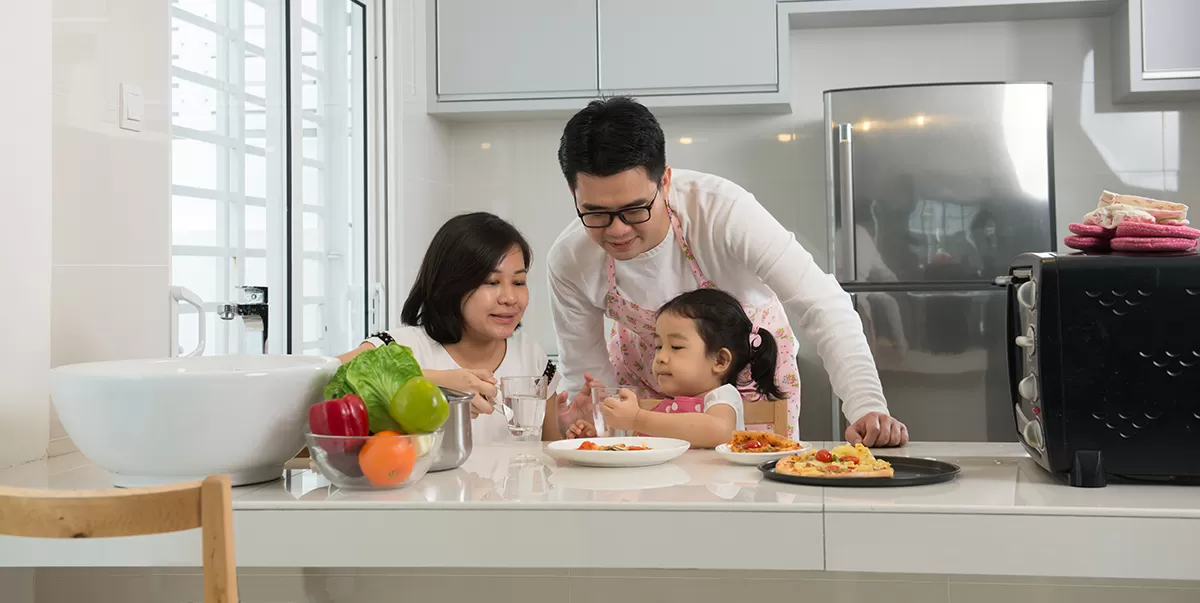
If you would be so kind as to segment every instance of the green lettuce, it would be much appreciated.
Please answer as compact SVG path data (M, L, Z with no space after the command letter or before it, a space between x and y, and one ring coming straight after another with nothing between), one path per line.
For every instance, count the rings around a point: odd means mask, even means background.
M361 397L367 409L370 432L375 433L389 430L400 431L399 427L386 411L388 403L401 386L414 376L423 376L422 370L408 347L394 343L360 353L354 358L340 367L324 391L325 399L336 399L352 393Z

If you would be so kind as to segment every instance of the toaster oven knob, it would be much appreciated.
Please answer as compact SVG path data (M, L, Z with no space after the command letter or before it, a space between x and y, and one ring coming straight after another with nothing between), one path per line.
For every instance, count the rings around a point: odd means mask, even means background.
M1027 444L1040 452L1044 450L1044 445L1043 432L1040 424L1037 420L1026 423L1021 431L1021 435Z
M1015 344L1025 349L1027 354L1032 356L1035 350L1036 340L1034 328L1030 326L1025 335L1017 336L1015 339Z
M1018 387L1019 394L1024 398L1032 402L1037 402L1038 390L1036 377L1033 375L1028 375L1019 382Z
M1036 304L1036 282L1031 280L1020 285L1017 289L1017 299L1020 304L1026 308L1032 310Z

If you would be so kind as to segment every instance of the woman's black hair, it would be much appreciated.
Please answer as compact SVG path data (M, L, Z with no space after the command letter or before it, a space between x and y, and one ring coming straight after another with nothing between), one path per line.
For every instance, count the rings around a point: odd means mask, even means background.
M520 232L512 225L498 216L485 212L475 212L456 216L447 221L435 234L424 257L416 279L401 310L401 323L411 326L421 326L430 337L439 343L445 345L459 342L464 336L462 306L467 295L485 283L500 262L513 247L519 247L527 269L532 259L530 246Z
M751 345L752 323L739 301L729 293L716 289L706 288L683 293L664 304L658 311L657 315L668 313L693 320L709 355L714 354L724 347L733 355L730 368L722 378L725 383L737 386L737 378L743 367L749 365L752 379L759 394L769 399L779 399L784 397L775 380L776 363L778 351L776 341L768 330L757 328L758 341Z

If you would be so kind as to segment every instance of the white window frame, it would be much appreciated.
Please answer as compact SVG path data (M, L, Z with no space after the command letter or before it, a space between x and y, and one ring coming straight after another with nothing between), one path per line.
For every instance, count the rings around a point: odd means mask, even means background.
M172 194L213 200L218 206L216 246L172 245L172 256L208 257L219 263L219 295L232 297L235 285L245 283L245 264L234 258L268 257L266 250L245 250L244 212L247 206L267 207L268 198L280 198L285 205L280 223L272 223L268 213L267 250L287 250L284 258L267 258L280 266L285 287L270 290L270 353L311 353L315 344L324 346L323 337L304 342L304 303L324 303L325 313L321 321L327 331L331 320L349 324L351 315L361 319L362 333L344 334L346 341L377 331L387 325L387 251L389 180L387 161L387 85L382 0L323 0L331 14L353 2L364 13L362 80L366 86L362 109L365 119L363 168L366 174L349 175L341 184L358 186L366 198L365 213L366 227L349 248L355 256L362 249L362 261L348 259L364 285L349 290L346 299L330 300L327 295L304 299L299 276L305 257L321 260L328 284L330 260L340 259L335 253L303 253L303 164L321 168L320 162L304 158L303 122L321 123L303 110L303 77L326 77L316 69L303 66L299 36L302 27L319 27L301 18L301 0L281 0L279 5L258 0L215 0L217 21L210 21L172 4L171 16L217 35L217 79L172 65L172 76L218 91L218 98L226 94L233 112L217 107L217 132L206 132L172 125L172 137L212 143L220 149L214 190L172 184ZM283 117L278 124L285 132L270 132L273 120L268 120L267 145L282 137L288 154L276 154L284 163L274 166L283 179L267 178L267 198L246 196L241 171L246 154L268 155L247 143L244 112L246 98L245 57L247 51L266 57L271 48L261 48L244 40L242 21L245 4L261 5L267 12L267 47L278 48L284 63L282 78L268 77L267 87L279 86L257 105L284 99ZM207 353L259 353L246 347L240 319L216 328ZM323 249L329 250L328 236L337 228L325 213ZM205 299L204 310L210 314L229 299ZM331 206L329 178L323 178L327 211ZM284 11L273 16L282 27L271 27L272 9ZM342 349L322 349L323 354L342 353ZM330 61L345 71L346 61ZM179 313L195 312L184 305Z

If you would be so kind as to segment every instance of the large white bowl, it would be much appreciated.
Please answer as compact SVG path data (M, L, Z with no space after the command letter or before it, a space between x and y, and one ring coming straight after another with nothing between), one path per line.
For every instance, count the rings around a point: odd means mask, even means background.
M66 432L86 457L114 474L114 485L132 487L196 480L210 474L230 474L233 486L269 481L280 477L284 463L303 449L309 407L322 400L322 391L340 365L336 358L305 356L215 356L88 363L60 367L52 371L52 398Z

